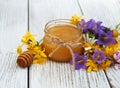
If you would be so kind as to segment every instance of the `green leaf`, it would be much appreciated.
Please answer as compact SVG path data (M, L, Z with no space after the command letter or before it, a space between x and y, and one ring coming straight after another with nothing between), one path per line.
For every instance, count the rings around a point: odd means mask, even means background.
M119 29L120 31L120 22L117 26L116 24L116 29Z
M36 46L39 46L39 42L37 41L35 42L37 42Z
M94 36L94 34L90 33L89 36L89 38L93 38Z

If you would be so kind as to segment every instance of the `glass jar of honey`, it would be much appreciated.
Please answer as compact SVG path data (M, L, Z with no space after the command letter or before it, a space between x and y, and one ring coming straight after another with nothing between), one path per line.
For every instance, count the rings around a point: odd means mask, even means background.
M77 52L78 54L82 54L84 51L83 47L82 46L82 45L84 41L82 34L81 28L79 28L75 25L70 23L70 21L66 19L56 19L58 20L53 20L48 22L45 26L45 31L44 29L45 35L46 36L44 36L42 45L45 49L45 53L47 54L51 61L52 60L60 62L68 62L71 58L72 60L72 56L71 53L73 52Z

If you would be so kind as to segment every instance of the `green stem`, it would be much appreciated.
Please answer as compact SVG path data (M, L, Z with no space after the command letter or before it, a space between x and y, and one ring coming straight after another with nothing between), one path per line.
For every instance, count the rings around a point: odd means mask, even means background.
M40 44L43 40L43 39L44 38L40 39L38 43Z

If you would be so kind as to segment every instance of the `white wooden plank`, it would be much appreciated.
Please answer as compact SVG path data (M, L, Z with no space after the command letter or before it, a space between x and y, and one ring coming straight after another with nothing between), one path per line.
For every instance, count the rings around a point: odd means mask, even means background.
M119 3L120 4L119 0L78 0L80 4L84 14L85 18L89 18L87 19L93 18L97 20L99 20L103 21L103 24L109 27L109 26L112 27L110 26L114 26L119 23L120 23L120 19L119 21L120 17L119 15L120 13L120 7Z
M106 73L111 84L112 88L120 88L120 70L118 68L118 70L113 67L109 68L106 72Z
M107 78L104 72L105 71L100 70L100 71L88 73L88 77L90 86L90 88L110 88L110 86L108 82Z
M12 53L5 53L8 52L15 52L17 46L19 45L21 37L26 31L27 29L27 0L0 0L0 88L27 88L27 67L26 69L22 69L20 68L16 65L16 61L17 55Z
M43 65L32 65L31 69L30 70L30 87L33 88L89 88L88 81L86 74L86 71L85 70L75 71L75 72L71 70L70 65L71 64L58 63L50 61L45 64Z
M25 33L27 29L27 0L0 0L0 51L4 52L4 53L9 51L11 52L15 52L16 47L20 44L22 35L25 34Z
M86 0L79 0L79 2L84 13L84 16L87 18L96 18L94 19L103 21L104 25L109 26L114 26L119 23L120 23L120 19L119 21L120 17L119 15L120 13L120 4L118 0L90 0L92 1ZM102 70L100 74L97 74L100 72L88 74L89 82L91 87L93 88L109 88L105 86L105 84L108 85L105 75L103 71ZM120 74L120 70L116 70L113 68L108 68L110 69L106 71L107 77L108 77L108 81L110 82L111 87L115 88L119 88L120 87L119 85L120 77L119 72ZM97 80L93 85L93 81L90 79L95 79L93 80L97 79ZM102 81L97 81L100 80ZM94 87L93 86L94 84Z
M84 70L77 71L73 72L70 68L70 65L66 63L59 63L48 61L46 64L42 65L32 65L32 67L30 69L30 87L33 88L89 88L88 80L87 78L86 71ZM37 33L38 35L38 37L36 38L40 39L43 37L44 33L44 25L50 20L64 18L69 18L74 14L76 13L81 15L80 9L76 0L30 0L30 29L32 32L33 33Z
M26 69L22 69L20 68L16 65L16 61L17 55L13 53L5 53L7 54L3 53L5 54L0 54L0 88L27 88L27 67Z

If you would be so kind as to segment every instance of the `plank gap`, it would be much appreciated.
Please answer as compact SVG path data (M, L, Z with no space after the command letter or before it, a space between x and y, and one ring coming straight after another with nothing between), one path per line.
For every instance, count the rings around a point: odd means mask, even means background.
M82 15L84 16L84 13L82 9L81 5L78 0L77 1L77 3L79 7L81 14Z
M27 21L28 27L27 25L28 29L27 27L28 32L30 29L29 30L30 26L29 27L30 23L30 21L29 23L30 19L29 14L30 14L30 10L29 7L30 9L29 5L29 3L30 5L29 0L27 2L27 12L28 18L27 19L28 23Z
M30 9L29 3L30 5L29 0L27 0L27 17L28 15L27 20L27 31L30 31L29 27L30 28L29 24L30 26L30 21L29 23L30 19L30 14L29 16L30 12L30 11L29 7ZM27 74L28 78L27 76L28 80L27 87L30 88L30 69L29 71L30 67L28 67L27 70Z
M105 74L110 87L111 88L112 88L112 86L110 82L109 77L108 77L106 72L104 71Z

